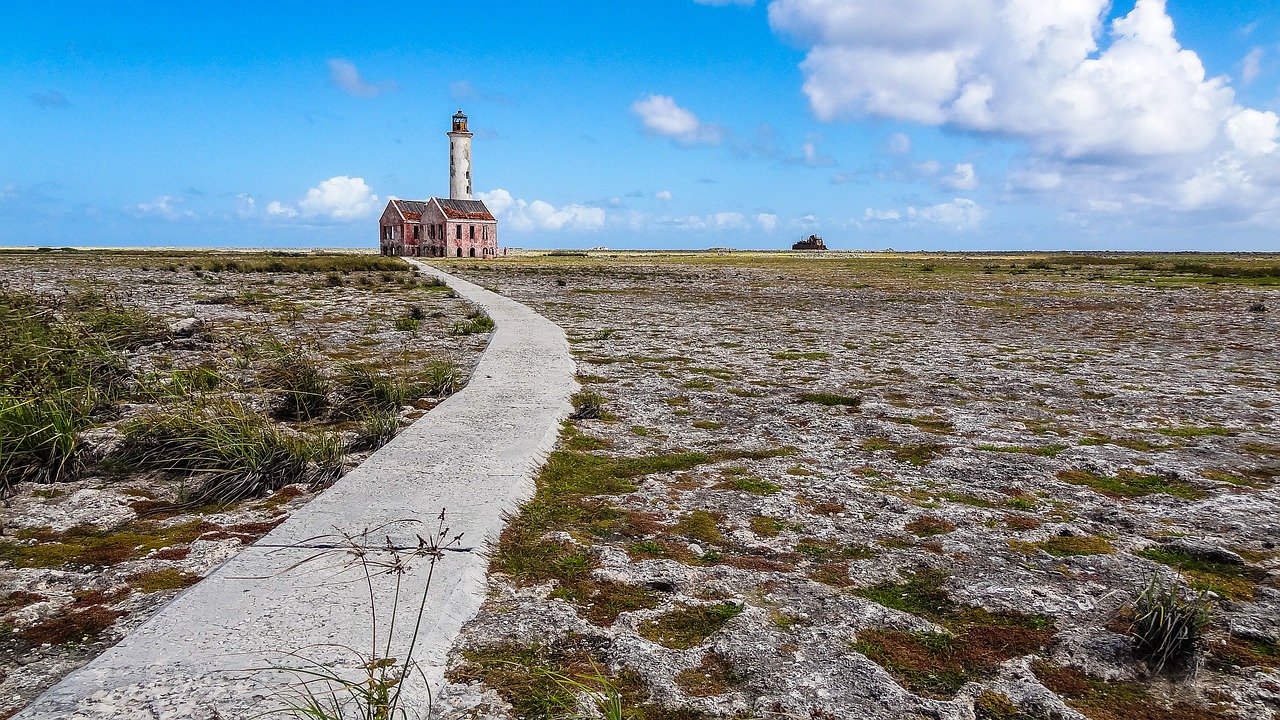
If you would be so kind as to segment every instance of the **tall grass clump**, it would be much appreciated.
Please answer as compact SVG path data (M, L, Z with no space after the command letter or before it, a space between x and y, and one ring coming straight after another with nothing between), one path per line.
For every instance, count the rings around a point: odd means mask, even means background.
M496 326L495 322L481 309L471 309L465 314L465 319L455 322L449 332L454 335L466 335L487 333L493 331Z
M229 502L272 492L286 485L303 482L321 486L338 478L345 454L341 444L334 436L291 433L273 425L266 419L236 402L224 401L200 406L190 406L149 414L126 423L122 429L126 439L116 458L140 469L193 475L198 485L197 493L201 501Z
M341 368L340 382L346 403L350 408L362 411L386 411L397 410L408 401L411 391L410 387L404 382L394 377L380 373L368 365L360 363L348 363Z
M1202 593L1190 599L1184 599L1175 585L1166 585L1154 574L1144 589L1140 592L1131 609L1132 619L1129 633L1134 642L1134 653L1146 662L1153 675L1165 670L1185 667L1191 663L1200 647L1202 634L1212 620L1211 601Z
M0 499L8 498L15 484L23 481L52 482L73 477L78 470L76 433L89 425L92 414L115 398L126 384L129 377L120 351L165 338L167 332L162 322L142 311L122 307L103 295L90 292L73 293L60 299L0 290Z
M424 363L421 370L415 377L414 392L419 396L426 396L442 398L457 392L463 384L464 379L461 371L455 363L449 360L434 358Z
M328 395L331 385L328 379L311 356L299 345L286 345L275 341L267 347L270 357L267 365L259 372L258 383L276 395L278 404L276 410L278 415L293 420L308 420L318 417L329 405Z
M364 414L359 425L356 429L356 438L348 444L352 451L376 450L389 442L399 433L399 418L395 411L382 411L372 410Z

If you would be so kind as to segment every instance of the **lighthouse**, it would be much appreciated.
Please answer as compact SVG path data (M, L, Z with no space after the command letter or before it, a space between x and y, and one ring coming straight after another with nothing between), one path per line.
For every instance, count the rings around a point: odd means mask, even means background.
M472 200L471 153L471 139L473 135L468 129L468 118L460 109L452 117L452 129L447 134L450 139L450 199L459 200Z

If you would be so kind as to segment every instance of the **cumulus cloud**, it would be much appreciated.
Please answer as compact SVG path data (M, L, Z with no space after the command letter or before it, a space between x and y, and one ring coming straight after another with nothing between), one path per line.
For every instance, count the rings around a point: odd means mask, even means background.
M803 89L816 116L827 122L873 116L1026 140L1030 153L1009 174L1006 188L1013 193L1050 193L1053 201L1081 211L1125 210L1154 213L1221 208L1223 218L1255 217L1280 222L1280 163L1273 114L1240 106L1227 77L1209 77L1198 54L1180 45L1164 0L1137 0L1130 12L1110 21L1110 0L905 0L886 4L873 0L773 0L768 7L772 29L807 46ZM978 181L961 167L934 182L961 191L973 190ZM1241 78L1246 82L1258 78L1265 55L1260 47L1243 58ZM927 176L929 168L916 165L917 176Z
M64 109L69 107L70 103L62 93L53 90L46 92L39 92L31 93L29 97L35 104L43 108L58 109Z
M335 58L328 60L328 65L332 84L347 94L358 97L373 97L397 90L397 85L392 81L386 81L375 83L370 83L363 78L353 63L345 59Z
M140 203L128 209L137 217L152 216L171 220L176 219L195 217L195 213L191 210L180 207L184 203L184 198L168 195L162 195L149 202Z
M603 209L575 204L564 205L558 208L541 200L528 201L515 198L506 189L496 189L489 192L476 193L477 198L483 201L492 213L512 229L518 231L598 231L605 226L606 214Z
M910 206L907 211L907 218L934 224L956 230L970 230L979 226L985 217L985 211L975 201L965 198L957 198L950 202L943 203L919 209Z
M772 232L777 228L778 222L778 215L770 213L761 213L756 216L756 222L764 232Z
M1111 23L1111 44L1100 47L1109 0L1078 0L1050 3L1039 0L909 0L886 4L873 0L775 0L768 10L773 28L812 45L802 66L806 78L804 89L817 116L827 120L870 114L929 124L1025 135L1044 148L1072 157L1090 154L1158 154L1208 146L1232 105L1233 94L1221 78L1208 79L1198 55L1179 46L1163 0L1139 0L1133 11Z
M272 201L266 206L266 211L269 216L276 217L293 218L299 215L298 211L293 207L284 205L278 201Z
M306 195L297 205L302 214L313 217L326 217L336 220L353 220L366 217L376 211L379 200L362 178L354 178L346 176L335 176L308 190Z
M672 193L667 190L660 190L655 193L655 199L665 202L672 200Z
M973 190L979 185L973 164L969 163L957 164L950 175L942 179L942 184L947 187L956 190Z
M379 209L379 199L361 177L335 176L308 190L303 198L294 206L284 204L279 201L272 201L264 208L269 217L320 219L347 222L367 218ZM251 197L248 204L250 210L255 205Z
M671 96L651 94L646 97L633 103L631 109L641 120L646 133L670 138L684 145L716 145L722 142L728 134L727 129L719 125L703 123L694 113L678 105Z

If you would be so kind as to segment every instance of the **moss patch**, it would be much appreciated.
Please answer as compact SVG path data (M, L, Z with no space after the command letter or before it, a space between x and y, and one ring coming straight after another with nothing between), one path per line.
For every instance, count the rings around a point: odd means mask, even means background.
M1256 582L1266 576L1265 572L1243 565L1232 564L1199 557L1185 551L1170 547L1156 547L1136 552L1137 555L1177 569L1187 578L1190 585L1197 590L1208 590L1236 600L1250 600L1254 599Z
M73 642L88 642L94 640L104 631L112 626L117 618L124 616L123 612L113 610L101 605L91 605L82 609L72 609L62 612L22 630L19 636L25 641L34 645L47 643L58 644Z
M714 605L687 607L672 611L656 618L647 620L640 625L639 630L640 635L665 647L676 649L688 649L699 645L735 617L742 612L744 607L735 603L726 602Z
M77 526L60 533L45 528L22 531L16 535L26 543L0 542L0 560L11 562L15 567L34 568L55 568L65 566L107 566L142 557L154 550L173 545L189 543L207 532L218 529L217 525L197 520L164 528L153 522L135 521L113 528L106 529L93 526Z
M1204 498L1208 494L1194 486L1179 480L1167 478L1159 475L1147 475L1125 469L1119 471L1113 479L1082 470L1070 470L1059 472L1057 477L1067 483L1086 486L1101 494L1116 498L1134 498L1160 493L1191 500Z
M956 525L944 519L933 516L926 515L907 523L904 527L907 531L921 537L927 537L950 533L956 529Z
M1054 631L996 626L971 626L959 634L873 630L859 632L854 649L882 666L910 691L930 697L951 698L965 683L993 676L1001 663L1009 659L1038 652L1052 637Z
M708 697L723 694L742 681L741 674L728 659L713 652L704 655L699 666L681 671L676 677L676 683L687 695L698 697Z
M1029 553L1038 550L1042 550L1056 557L1082 556L1108 554L1114 554L1115 550L1105 538L1094 536L1072 536L1056 535L1038 542L1030 543L1014 541L1010 543L1011 547L1020 551Z
M174 567L150 572L132 575L127 578L130 587L144 593L150 593L171 590L182 589L193 585L201 580L201 576L181 571Z
M1075 669L1058 667L1045 662L1037 662L1033 666L1036 675L1046 687L1064 697L1069 705L1092 720L1226 720L1234 716L1221 713L1213 709L1182 702L1165 705L1140 685L1132 683L1111 683L1091 677Z

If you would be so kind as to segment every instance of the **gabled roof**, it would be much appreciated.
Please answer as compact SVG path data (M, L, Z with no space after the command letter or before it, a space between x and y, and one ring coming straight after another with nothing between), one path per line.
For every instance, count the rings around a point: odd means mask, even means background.
M429 204L435 202L439 207L441 212L447 220L468 220L496 222L496 220L481 200L463 200L434 197L428 200L420 201L393 199L388 201L407 222L419 223Z
M458 219L488 221L496 221L483 202L478 200L465 200L434 197L430 201L437 203L445 217L449 219Z
M426 210L427 201L418 201L395 199L389 201L394 205L399 213L408 221L420 221L421 215Z

